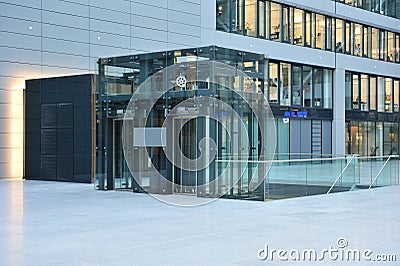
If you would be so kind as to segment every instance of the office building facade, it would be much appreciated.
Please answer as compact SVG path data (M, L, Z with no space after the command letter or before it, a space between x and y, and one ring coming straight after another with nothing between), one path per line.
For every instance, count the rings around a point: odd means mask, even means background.
M399 1L336 1L326 0L310 1L290 0L272 1L250 0L219 0L215 1L195 0L163 0L159 1L121 0L115 1L63 0L0 1L1 35L0 84L2 113L1 122L0 177L21 177L23 161L23 90L26 79L31 79L88 73L97 74L97 59L102 58L213 46L262 56L268 62L267 83L264 79L264 89L271 106L283 111L308 110L311 115L314 109L318 115L324 114L319 123L305 118L289 119L295 123L312 123L305 127L305 134L319 132L330 132L330 148L320 152L338 154L354 153L383 155L393 153L398 149L399 76L400 70L399 58L400 38ZM288 143L288 148L282 146L282 153L303 150ZM304 151L323 150L317 145L307 146ZM290 132L290 123L283 126L283 132ZM332 83L332 97L325 89Z

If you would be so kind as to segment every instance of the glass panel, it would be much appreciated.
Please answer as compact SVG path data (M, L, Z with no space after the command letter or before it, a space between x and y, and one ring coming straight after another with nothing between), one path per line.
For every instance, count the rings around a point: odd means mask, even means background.
M336 21L336 42L335 51L341 53L343 53L343 21L339 19L337 20Z
M325 49L325 42L326 38L325 33L325 17L322 15L317 14L316 17L316 44L315 48L324 49Z
M293 85L292 89L293 99L293 105L301 105L301 94L302 76L302 68L299 66L293 66Z
M280 39L280 10L281 4L271 3L271 28L270 39L272 40L279 41Z
M314 68L313 81L314 79L314 89L313 106L316 107L322 107L322 69L320 68Z
M387 60L387 32L383 30L381 30L380 29L379 34L380 32L379 41L380 59L383 60Z
M392 103L393 99L392 94L392 78L385 78L385 112L392 112Z
M399 112L399 98L400 82L399 80L395 80L394 83L394 98L393 96L394 104L394 112Z
M228 32L230 32L230 25L229 12L230 14L229 0L220 0L222 1L217 1L217 21L216 19L217 24L216 26L217 30Z
M290 42L290 21L289 7L285 6L283 6L282 9L282 16L283 14L282 21L283 22L282 29L282 41L289 42Z
M354 49L353 54L357 56L361 56L361 52L362 36L362 28L360 24L354 24Z
M400 36L398 33L396 36L396 45L395 54L396 62L400 62ZM400 1L399 4L398 9L400 13Z
M297 45L303 45L303 11L295 8L294 11L294 34L293 43Z
M291 97L291 90L290 92L291 84L291 65L286 63L280 63L280 76L281 74L280 81L280 105L286 106L290 106L291 105L290 101Z
M332 75L333 75L332 70L328 69L324 69L324 103L324 108L328 108L331 109L332 107L332 91L333 86L332 79L333 78Z
M346 31L345 32L345 37L346 53L351 54L352 42L353 42L352 37L351 23L349 22L345 22Z
M303 69L303 106L306 107L311 107L312 96L312 68L307 66L304 66Z
M379 59L379 38L378 29L374 28L372 28L371 41L371 58L374 59Z
M265 38L265 25L266 19L265 15L266 9L266 5L264 1L260 1L259 4L259 18L258 22L259 32L259 37L264 38Z
M278 103L278 64L274 63L269 63L269 99L270 103Z
M385 108L384 103L385 105L385 99L384 92L385 94L384 87L385 79L381 77L379 77L377 78L378 82L377 92L378 96L378 112L384 112Z
M245 3L245 35L255 37L257 37L256 21L257 19L257 0L246 0Z
M363 35L364 33L363 42L363 48L362 46L363 52L363 57L371 57L370 42L370 36L371 32L370 31L370 27L363 27Z
M243 30L243 5L242 0L233 0L232 5L233 5L232 10L232 24L233 22L232 28L232 32L235 33L242 34Z
M359 109L359 75L357 74L353 74L352 77L352 91L353 95L352 96L352 100L353 104L352 105L352 109Z
M351 77L352 77L351 73L346 72L345 75L345 108L346 110L350 110L352 109L352 105L351 90L352 89L351 82Z
M305 45L307 46L311 46L311 42L312 38L311 33L312 33L311 28L311 13L307 12L305 12Z
M376 84L377 80L376 77L370 77L369 89L370 99L370 110L376 110L376 100L377 102L376 91L377 87Z
M332 50L332 44L334 43L334 39L332 29L332 18L328 18L327 16L326 21L326 50Z
M375 132L376 140L376 146L374 147L375 151L376 152L372 154L375 156L382 156L383 154L383 148L384 144L383 139L383 123L381 122L377 122L376 125L376 134Z
M361 99L360 106L362 111L368 111L368 75L361 75Z
M359 122L359 128L356 138L358 145L359 149L358 154L361 156L368 156L369 152L368 143L368 122Z
M394 62L395 55L394 44L394 38L395 36L393 32L388 32L388 50L387 48L388 56L388 61Z

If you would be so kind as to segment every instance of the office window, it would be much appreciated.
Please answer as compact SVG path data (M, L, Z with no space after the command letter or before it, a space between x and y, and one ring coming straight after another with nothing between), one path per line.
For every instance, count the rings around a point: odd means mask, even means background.
M400 61L400 34L396 34L396 38L395 51L395 60L398 64ZM399 4L398 10L400 11L400 1Z
M354 23L354 42L353 55L360 56L361 56L361 52L362 36L362 26L359 24Z
M380 60L387 60L387 32L384 30L379 30L379 46Z
M385 110L385 78L379 77L377 79L377 108L378 112L384 112Z
M326 17L326 50L327 50L331 51L334 46L335 39L334 36L335 28L333 23L334 21L332 18L328 17Z
M314 68L313 73L314 94L313 99L313 106L316 107L322 107L323 92L322 87L323 86L322 81L323 78L322 77L323 73L321 68Z
M399 112L400 108L399 110L399 100L400 90L399 92L400 88L400 80L394 80L394 92L393 96L394 106L394 112Z
M379 59L379 30L375 28L372 28L371 31L371 58L374 59Z
M363 57L367 57L370 58L371 56L371 27L364 26L362 27L363 31L363 40L362 51Z
M312 90L312 79L313 81L312 72L312 68L307 66L303 66L303 106L306 107L312 107L312 97L313 99Z
M360 103L361 111L368 111L368 75L361 74L361 101Z
M243 34L243 1L241 0L233 0L232 3L232 32L235 33L239 34Z
M294 8L293 11L293 26L294 30L293 37L293 43L296 45L303 45L303 11L299 9Z
M304 12L305 20L304 18L305 24L305 45L311 47L312 38L311 33L312 35L312 29L311 20L312 20L311 16L311 12L304 11L306 12Z
M270 38L272 40L276 41L280 41L280 12L281 6L280 4L272 3L269 5L271 6L270 10L271 16L270 14L271 19Z
M270 103L278 103L278 64L274 63L269 63L269 82L268 86L269 92L268 91L269 99Z
M265 38L266 34L266 2L264 1L259 1L259 8L258 6L259 11L258 30L258 34L260 38Z
M347 110L351 110L352 108L352 97L351 99L352 91L352 77L351 73L347 72L345 74L345 109Z
M287 6L282 6L282 30L282 41L286 42L290 42L291 38L290 29L290 8Z
M291 98L291 65L287 63L280 63L280 105L285 106L290 106L291 104L290 100Z
M217 25L216 26L217 30L225 31L226 32L230 32L230 18L229 20L230 14L230 7L229 5L230 1L228 0L220 0L222 1L217 1L217 17L216 21Z
M388 32L388 47L387 51L388 55L388 61L393 62L395 61L395 34L392 32Z
M257 37L257 27L256 29L257 22L256 24L257 16L257 0L246 0L245 3L245 35L255 37Z
M333 78L333 71L330 69L325 69L323 70L324 74L324 78L323 76L324 84L324 90L323 94L324 98L323 105L324 103L324 108L328 108L331 109L332 107L332 102L333 84L332 80Z
M392 90L392 78L385 78L385 112L389 112L391 113L393 111L392 106L393 99Z
M370 76L369 83L369 102L370 110L376 110L377 98L377 78L373 76Z
M359 92L360 90L359 85L360 87L359 75L357 74L353 74L352 77L352 109L359 109L360 104Z
M301 105L302 101L301 100L302 78L302 70L301 66L293 66L292 68L293 70L292 83L292 94L293 99L292 104L297 106Z
M351 23L349 22L345 22L345 53L350 54L351 54L353 40L352 37Z
M343 53L343 36L344 32L343 27L343 20L337 19L336 22L336 42L335 51L339 53Z
M370 11L372 11L373 4L373 0L363 0L363 9Z
M325 16L317 14L316 15L316 24L315 22L316 29L316 43L315 48L321 49L325 49L325 43L326 39L325 32Z

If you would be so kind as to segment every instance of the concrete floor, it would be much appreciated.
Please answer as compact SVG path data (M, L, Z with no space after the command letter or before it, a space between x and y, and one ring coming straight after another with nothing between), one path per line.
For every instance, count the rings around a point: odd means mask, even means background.
M176 207L164 204L144 194L134 194L127 192L95 191L92 185L65 183L2 180L0 184L0 265L287 265L293 262L283 262L278 259L261 261L256 252L268 245L269 249L303 250L308 249L322 250L331 246L337 248L337 240L344 237L348 242L348 248L362 250L369 249L373 251L372 258L377 254L395 254L398 262L387 262L383 265L400 265L400 186L290 199L270 202L257 202L234 200L219 200L201 207ZM327 258L323 261L294 263L298 265L366 265L365 261L356 262L334 261Z

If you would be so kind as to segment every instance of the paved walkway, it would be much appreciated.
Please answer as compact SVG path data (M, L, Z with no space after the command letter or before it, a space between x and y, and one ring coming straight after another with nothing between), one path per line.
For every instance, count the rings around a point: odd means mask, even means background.
M319 252L331 246L338 249L337 239L344 238L349 245L341 250L354 249L362 251L369 248L373 253L368 257L375 259L378 254L396 254L398 262L387 262L383 265L400 265L400 186L275 201L269 203L234 200L222 200L200 207L187 208L170 206L156 200L147 195L124 192L114 192L94 191L93 185L26 181L4 181L0 182L0 265L272 265L287 265L292 263L280 261L275 253L274 260L260 260L256 253L267 245L269 249L286 249L293 258L306 249L313 249ZM311 262L311 265L369 265L361 258L361 262L332 261L327 254L324 261ZM294 265L309 265L310 263L301 262ZM266 253L260 252L261 258Z

